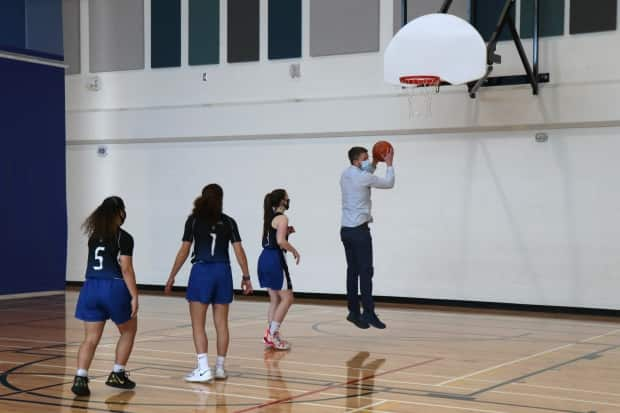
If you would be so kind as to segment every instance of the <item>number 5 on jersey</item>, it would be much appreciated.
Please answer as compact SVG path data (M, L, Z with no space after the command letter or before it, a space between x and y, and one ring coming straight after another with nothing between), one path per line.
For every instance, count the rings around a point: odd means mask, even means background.
M105 247L100 246L95 249L94 257L97 262L98 262L97 265L93 266L94 271L95 270L102 270L103 268L103 256L99 255L105 251Z

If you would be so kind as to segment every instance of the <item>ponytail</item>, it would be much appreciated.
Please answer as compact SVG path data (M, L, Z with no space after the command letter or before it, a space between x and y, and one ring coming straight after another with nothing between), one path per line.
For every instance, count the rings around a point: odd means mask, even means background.
M203 188L201 196L196 199L194 203L194 207L192 212L195 218L206 222L210 225L216 224L221 218L223 207L223 190L218 184L209 184Z
M273 210L271 206L271 193L267 193L264 198L264 217L263 232L262 239L266 238L268 233L270 224L274 214Z
M276 189L271 192L266 194L264 200L264 214L263 235L263 239L266 238L271 227L271 221L273 220L275 213L275 209L286 196L286 191L283 189Z

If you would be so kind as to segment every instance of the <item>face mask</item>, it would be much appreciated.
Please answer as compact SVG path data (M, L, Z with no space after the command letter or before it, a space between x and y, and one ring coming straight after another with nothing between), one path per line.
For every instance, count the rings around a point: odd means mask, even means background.
M360 167L361 169L365 171L370 172L372 171L372 163L369 159L365 159L367 160L362 161Z
M283 205L286 211L287 210L290 208L290 197L284 205Z

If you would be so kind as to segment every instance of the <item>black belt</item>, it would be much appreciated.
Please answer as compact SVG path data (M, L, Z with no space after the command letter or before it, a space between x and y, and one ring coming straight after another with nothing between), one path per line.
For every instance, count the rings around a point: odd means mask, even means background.
M362 224L354 227L343 227L341 228L346 230L349 229L368 229L369 227L369 222L366 222Z

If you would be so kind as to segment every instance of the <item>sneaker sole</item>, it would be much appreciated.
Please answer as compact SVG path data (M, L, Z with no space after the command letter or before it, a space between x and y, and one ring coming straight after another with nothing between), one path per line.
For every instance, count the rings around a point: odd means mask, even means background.
M213 381L214 380L212 376L211 378L203 379L195 379L187 378L183 379L187 382L194 383L209 383Z
M133 385L133 386L120 385L109 383L105 383L106 385L110 387L122 389L129 390L133 389L137 386Z

